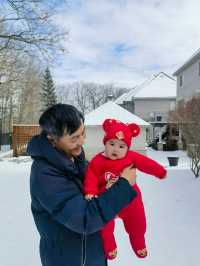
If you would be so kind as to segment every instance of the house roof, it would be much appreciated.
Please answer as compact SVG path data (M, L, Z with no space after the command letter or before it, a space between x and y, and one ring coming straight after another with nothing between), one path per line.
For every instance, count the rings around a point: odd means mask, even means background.
M186 62L173 73L173 76L177 76L178 75L184 70L195 62L200 59L200 47Z
M115 101L117 104L121 104L125 101L130 101L134 98L135 99L140 98L144 99L145 98L176 98L176 83L174 79L163 72L158 73L160 74L155 75L133 89L130 92L126 93L121 96Z
M119 120L125 123L135 123L141 126L149 126L150 124L145 121L137 116L128 111L117 104L111 101L108 102L102 105L96 109L92 111L85 116L85 125L87 126L91 126L102 125L105 119L109 118L113 118L114 119Z

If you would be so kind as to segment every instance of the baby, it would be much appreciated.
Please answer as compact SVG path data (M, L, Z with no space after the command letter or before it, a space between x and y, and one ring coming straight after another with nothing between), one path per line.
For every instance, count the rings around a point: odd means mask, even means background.
M164 167L148 157L133 151L129 149L131 144L132 137L136 137L140 132L139 126L135 124L125 124L119 121L112 119L106 119L103 124L103 128L105 132L103 142L105 146L105 150L94 157L90 162L86 171L86 175L84 181L84 191L86 199L90 200L94 197L96 197L102 193L112 185L119 178L120 174L125 167L132 165L139 170L162 179L166 177L166 171ZM139 258L143 258L147 256L147 250L145 242L146 220L144 208L140 189L136 183L132 186L137 192L137 197L126 207L119 212L118 217L122 219L125 229L128 234L132 248L135 253ZM113 259L117 256L117 247L114 235L114 227L115 221L113 220L106 224L106 225L101 231L101 236L103 241L103 245L106 258Z

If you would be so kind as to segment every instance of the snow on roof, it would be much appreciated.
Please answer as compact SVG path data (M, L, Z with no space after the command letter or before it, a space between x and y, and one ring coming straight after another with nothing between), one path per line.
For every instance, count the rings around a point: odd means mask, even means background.
M176 97L176 83L174 79L166 74L162 72L158 73L160 74L155 75L136 87L128 93L124 94L118 98L114 103L121 104L125 101L131 101L133 97L134 99L140 98L171 98Z
M134 96L134 94L135 94L138 87L137 85L136 87L131 90L128 92L123 94L118 98L115 100L116 105L117 104L121 104L125 101L131 101Z
M127 92L124 93L115 100L115 103L119 104L123 103L124 99L126 99L126 97L129 93L131 91ZM131 92L133 90L132 88Z
M116 119L121 121L125 123L135 123L141 126L149 126L150 124L145 121L137 116L128 111L117 104L111 101L108 102L102 105L96 109L92 111L85 116L85 125L87 126L102 125L105 119L110 118Z
M189 66L194 62L200 58L200 48L184 63L184 64L176 70L177 71L173 73L173 76L175 76L179 75L180 71L181 72Z

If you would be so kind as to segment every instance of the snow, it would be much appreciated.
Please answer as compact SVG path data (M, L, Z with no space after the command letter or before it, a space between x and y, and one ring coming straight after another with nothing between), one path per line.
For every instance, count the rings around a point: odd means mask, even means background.
M126 93L118 98L115 102L118 104L122 104L124 100L125 101L131 101L133 97L135 99L140 98L138 99L145 98L176 98L176 83L174 79L165 74L165 73L162 72L150 78L130 91L130 92Z
M4 159L4 161L0 161L0 211L1 215L0 238L0 261L2 266L37 266L41 265L38 252L38 244L39 238L35 228L30 210L29 181L29 174L31 162L22 163L15 163L18 161L11 161L11 159Z
M149 255L146 259L142 260L137 258L132 251L130 247L127 235L125 233L121 220L117 221L116 237L118 244L119 254L117 260L110 263L109 266L129 265L140 266L138 265L147 266L198 266L200 259L199 247L200 245L200 232L199 228L200 216L198 212L200 196L199 192L200 186L200 179L195 178L189 169L189 160L185 154L181 151L175 152L162 152L150 150L147 154L167 167L167 156L180 156L179 166L175 167L168 167L168 178L164 180L158 180L150 176L144 174L138 173L138 182L142 191L144 204L146 210L147 222L147 229L146 238L148 247Z
M122 104L124 100L125 98L126 100L126 97L129 93L130 91L134 90L132 89L128 92L126 92L124 93L115 100L115 103L120 104Z
M10 150L10 145L1 145L1 147L0 154L6 151Z
M125 123L135 123L142 126L149 126L150 124L145 121L137 116L128 111L115 103L111 101L108 102L102 105L85 116L85 125L88 126L93 126L102 125L105 119L110 118L114 119L119 120Z
M11 157L13 153L13 150L10 149L10 145L5 145L1 147L0 155L0 159L6 157Z
M200 196L200 178L195 178L189 168L189 159L183 151L168 152L154 151L148 148L148 155L166 166L168 170L168 178L162 181L142 173L138 171L138 183L142 191L144 203L146 211L148 227L146 237L148 247L149 255L146 259L142 260L137 258L132 251L126 234L122 224L121 220L117 219L115 234L118 246L118 257L116 260L109 262L109 266L120 266L124 265L145 266L198 266L200 259L199 247L200 245L200 232L199 228L200 222L199 208ZM0 260L2 266L37 266L41 265L39 258L38 235L32 219L30 208L29 183L29 175L31 162L29 157L20 157L16 159L11 158L0 161L0 211L1 215L0 240ZM167 156L180 156L179 165L173 168L168 166Z

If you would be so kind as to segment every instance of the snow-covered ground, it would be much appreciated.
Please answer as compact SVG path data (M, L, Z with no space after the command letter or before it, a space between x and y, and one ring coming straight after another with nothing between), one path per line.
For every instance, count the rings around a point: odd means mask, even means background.
M6 151L10 150L10 145L2 145L1 147L0 154Z
M199 212L200 196L200 178L195 178L189 169L189 161L185 153L180 151L174 152L163 152L148 150L148 155L167 166L167 156L171 156L178 155L180 158L178 167L168 167L168 179L161 181L138 171L138 182L141 188L147 216L148 228L146 236L149 253L149 257L143 260L137 258L132 251L121 220L117 220L115 233L118 245L118 257L115 261L109 262L109 266L125 266L132 265L136 266L140 265L145 266L198 266L200 262L200 255L199 251L200 241L200 216ZM28 159L23 157L18 159L3 159L0 163L0 213L1 217L0 230L0 266L40 266L38 247L38 235L33 222L30 210L29 181L29 174L31 163Z

